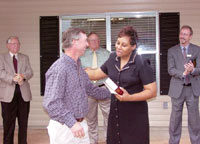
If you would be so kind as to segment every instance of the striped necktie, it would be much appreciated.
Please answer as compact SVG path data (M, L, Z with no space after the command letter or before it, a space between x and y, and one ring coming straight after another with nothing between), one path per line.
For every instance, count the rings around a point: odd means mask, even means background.
M184 61L185 65L187 62L187 54L186 49L187 48L183 47L183 53ZM188 75L186 75L184 82L185 84L189 84L190 83L190 79Z

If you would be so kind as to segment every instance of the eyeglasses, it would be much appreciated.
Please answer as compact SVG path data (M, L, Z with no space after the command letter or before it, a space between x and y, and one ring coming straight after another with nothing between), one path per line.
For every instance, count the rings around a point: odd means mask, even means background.
M88 39L89 42L94 42L98 41L98 39Z
M7 43L9 44L16 45L20 45L20 43Z

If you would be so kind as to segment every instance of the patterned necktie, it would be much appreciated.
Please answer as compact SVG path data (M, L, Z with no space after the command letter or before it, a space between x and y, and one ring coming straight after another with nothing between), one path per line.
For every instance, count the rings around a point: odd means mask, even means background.
M187 54L186 49L187 48L183 47L183 54L185 64L187 61Z
M92 68L95 68L93 69L97 68L97 58L96 51L93 51L93 55L92 64Z
M187 62L187 54L186 49L187 48L183 47L183 53L184 61L185 65ZM184 82L185 84L189 84L190 83L190 79L188 75L186 75L185 78Z
M15 58L15 54L13 57L13 63L16 74L17 72L17 59Z

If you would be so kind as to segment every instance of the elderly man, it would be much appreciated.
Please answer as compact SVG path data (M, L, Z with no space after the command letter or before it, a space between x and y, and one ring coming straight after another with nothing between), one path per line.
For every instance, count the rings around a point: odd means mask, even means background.
M8 52L5 53L0 55L0 97L2 112L3 124L4 134L3 143L6 144L14 144L14 139L13 141L15 127L16 117L18 120L18 127L19 125L18 134L18 143L21 144L27 144L27 132L28 118L30 106L30 101L32 98L30 87L28 80L32 78L33 74L33 73L32 69L30 65L28 56L25 55L21 53L19 53L20 47L20 43L19 38L15 36L12 36L7 39L7 44Z
M100 88L92 84L89 79L87 74L81 67L80 61L79 57L84 54L86 47L88 46L87 37L84 31L78 28L70 28L64 32L62 38L64 54L49 68L46 74L46 84L43 105L47 111L50 117L50 121L48 127L48 131L50 138L50 144L89 144L88 127L86 121L84 119L88 112L88 95L94 96L96 98L100 99L104 99L110 97L110 94L108 90L104 88Z

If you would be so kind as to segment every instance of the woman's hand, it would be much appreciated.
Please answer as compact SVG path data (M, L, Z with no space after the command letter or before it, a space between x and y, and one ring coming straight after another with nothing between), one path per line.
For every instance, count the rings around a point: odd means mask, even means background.
M156 82L152 82L152 83L145 85L144 86L144 90L138 93L130 94L123 88L121 88L124 93L122 94L124 95L119 95L117 94L115 95L118 100L121 101L145 101L152 98L156 97L157 91L157 89Z
M89 68L88 67L84 69L85 71L88 75L91 81L92 80L99 80L107 77L107 75L99 68L95 69Z
M123 88L120 87L120 89L123 91L123 95L115 94L116 98L120 101L130 101L130 97L131 97L129 93Z

